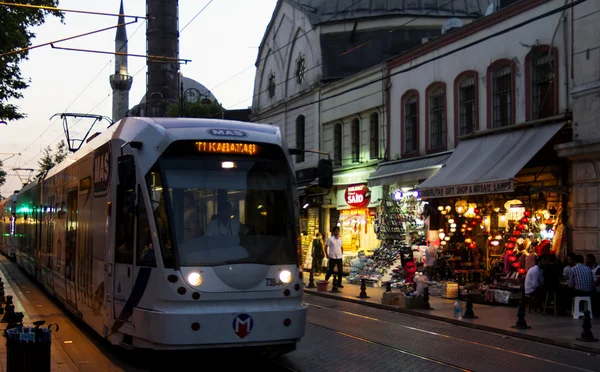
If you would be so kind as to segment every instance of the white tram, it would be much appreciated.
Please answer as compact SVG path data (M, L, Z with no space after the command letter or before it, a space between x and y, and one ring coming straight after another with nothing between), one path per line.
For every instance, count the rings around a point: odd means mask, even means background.
M258 347L275 355L291 351L304 334L307 308L302 301L298 213L299 209L291 155L279 130L276 126L218 120L169 118L125 118L94 137L42 177L26 186L17 194L15 238L17 263L74 313L112 343L127 347L167 350L224 347ZM319 164L323 186L331 183L331 160L322 160Z
M14 194L0 201L0 251L6 256L10 258L15 258L14 239L16 194Z

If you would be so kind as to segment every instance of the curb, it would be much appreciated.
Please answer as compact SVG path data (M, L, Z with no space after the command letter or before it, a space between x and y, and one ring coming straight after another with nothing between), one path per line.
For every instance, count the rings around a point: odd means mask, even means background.
M371 303L363 300L339 296L321 292L311 291L304 289L304 294L353 303L378 309L383 310L431 319L455 325L487 332L494 333L549 345L571 349L596 355L600 355L600 350L596 348L587 347L583 345L576 344L565 340L560 340L523 333L493 327L469 322L464 320L457 320L452 318L448 318L423 312L406 309L375 303Z

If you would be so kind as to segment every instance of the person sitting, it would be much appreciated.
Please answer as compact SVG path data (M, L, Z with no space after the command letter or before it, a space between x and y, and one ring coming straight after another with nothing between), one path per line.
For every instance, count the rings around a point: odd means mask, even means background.
M528 270L525 280L525 294L527 295L539 297L541 293L544 282L543 270L541 267L541 258L536 256L535 266Z
M592 272L588 266L584 265L584 257L581 255L576 255L576 265L572 269L569 282L569 286L572 290L574 296L590 296L595 290L594 281L594 277Z

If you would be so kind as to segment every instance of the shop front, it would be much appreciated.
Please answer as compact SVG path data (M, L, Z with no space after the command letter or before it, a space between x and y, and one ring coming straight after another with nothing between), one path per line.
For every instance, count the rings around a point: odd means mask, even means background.
M452 152L448 152L417 158L382 163L368 178L368 186L372 189L381 188L381 201L375 210L371 212L373 219L373 232L378 245L364 255L359 255L358 259L351 261L351 272L347 279L353 283L357 283L365 278L368 286L380 286L389 281L393 287L411 286L415 275L417 271L422 271L425 262L426 238L428 229L424 216L427 203L421 199L419 193L415 188L419 183L437 172L448 158Z
M566 163L557 156L553 147L570 137L564 123L553 123L545 125L513 128L509 131L499 131L462 140L441 169L418 186L421 197L428 201L429 239L437 251L437 261L432 273L431 287L436 288L436 282L455 282L462 294L470 293L480 301L509 304L522 298L525 274L534 265L538 256L553 261L563 261L567 255L564 219L568 193L566 185L568 174Z

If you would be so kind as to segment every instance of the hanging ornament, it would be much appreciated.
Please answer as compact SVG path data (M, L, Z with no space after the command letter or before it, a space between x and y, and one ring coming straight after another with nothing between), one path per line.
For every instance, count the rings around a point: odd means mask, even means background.
M529 221L527 217L522 217L524 218L521 218L520 222L524 224L527 224Z
M525 228L525 225L521 224L520 223L517 227L517 229L522 230L526 229Z
M507 250L506 253L509 257L510 256L514 255L514 251L511 249L509 250Z
M514 268L519 268L520 266L520 262L513 262L512 265Z
M521 235L521 231L519 230L515 230L514 232L513 230L513 235L515 236L519 236Z
M474 213L477 214L479 214L480 210L476 208L475 210L474 208Z
M523 268L519 268L518 271L519 274L525 274L526 272L527 271Z
M517 238L513 236L511 236L508 240L510 241L508 242L515 243L517 240ZM513 246L514 248L514 245Z
M512 255L513 256L509 256L508 260L512 262L515 262L517 260L516 256Z
M506 248L510 249L511 250L515 247L515 243L509 243L511 242L505 244Z
M528 211L524 211L523 215L525 216L523 217L531 217L531 212L527 210Z

